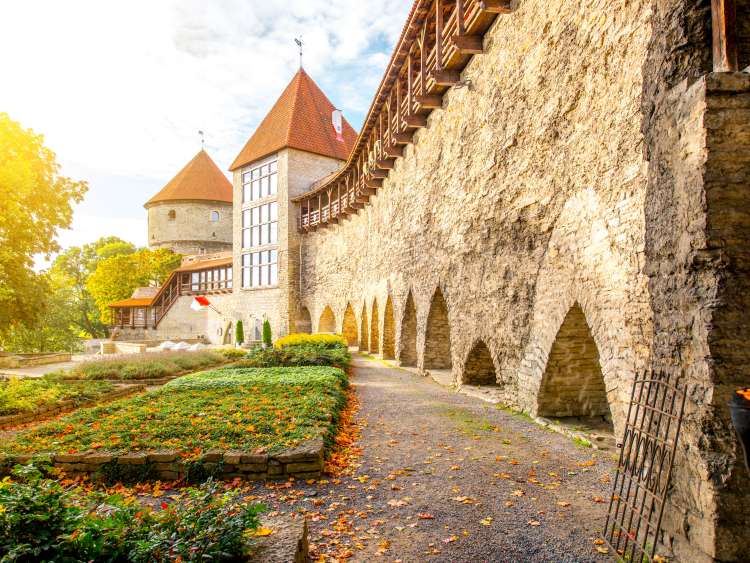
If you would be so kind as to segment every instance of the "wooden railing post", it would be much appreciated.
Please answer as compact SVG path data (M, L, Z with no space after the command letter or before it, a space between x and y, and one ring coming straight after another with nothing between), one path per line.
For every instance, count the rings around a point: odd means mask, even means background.
M734 72L739 71L736 36L736 0L712 0L713 53L713 72Z
M443 40L442 36L443 30L443 5L442 0L435 0L436 12L436 35L435 68L437 71L442 70L442 44Z

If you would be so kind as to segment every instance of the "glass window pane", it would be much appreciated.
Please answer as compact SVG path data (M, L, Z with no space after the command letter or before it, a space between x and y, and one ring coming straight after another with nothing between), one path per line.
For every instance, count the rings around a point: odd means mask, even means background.
M253 227L252 232L252 237L251 246L258 246L260 243L260 227Z
M250 264L250 255L248 254L243 254L242 257L242 266L249 266Z
M267 223L269 219L269 205L264 205L260 207L261 213L261 217L260 222L263 223Z
M271 250L270 252L269 250L270 260L272 262L277 262L277 250Z
M274 222L270 224L270 243L272 244L277 243L278 239L278 222Z
M256 287L260 285L260 268L258 267L253 267L252 272L252 286Z
M257 168L252 171L252 178L256 178L259 177L259 168L258 170Z
M242 214L242 226L245 227L249 227L250 225L250 211L248 210L244 210Z
M260 228L260 238L259 245L268 244L268 231L266 227L265 226Z
M242 243L242 247L245 248L250 248L251 246L251 230L249 229L244 229L242 232L243 236Z
M252 209L252 224L255 225L259 225L260 223L260 208L256 207Z
M258 199L261 197L260 190L260 183L258 180L254 180L252 184L252 198L253 200Z
M277 170L277 161L274 161L270 163L270 168L271 172L276 172Z
M227 278L228 280L232 280L233 276L233 267L231 266L230 265L227 269L227 274L226 272Z
M273 285L277 285L278 283L278 265L273 263L270 267L270 284Z
M270 220L274 221L278 219L278 203L273 201L270 205Z
M269 182L268 177L263 177L261 180L261 197L264 197L268 195L268 190Z
M269 177L270 184L269 191L269 193L273 195L277 193L277 176L278 175L274 174Z
M254 265L258 265L260 262L260 253L253 253L252 256L252 264Z
M243 203L247 203L249 201L250 195L250 186L246 184L243 188L242 195L242 199Z

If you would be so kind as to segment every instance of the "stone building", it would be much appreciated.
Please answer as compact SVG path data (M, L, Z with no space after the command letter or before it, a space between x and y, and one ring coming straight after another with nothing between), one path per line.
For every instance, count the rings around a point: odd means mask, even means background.
M190 255L232 250L232 186L226 177L204 150L201 150L170 182L144 205L148 215L148 243L150 248L168 248L179 254Z
M164 323L153 323L153 334L175 337L160 326L190 332L176 320L187 318L194 334L221 343L232 320L271 318L276 336L295 330L341 332L352 345L460 385L489 386L507 405L538 416L600 416L622 434L629 393L635 375L649 369L682 373L689 393L664 524L663 549L681 561L747 561L750 488L725 405L736 388L750 385L749 267L750 261L750 74L737 71L750 65L750 0L737 0L736 34L708 1L654 0L575 2L557 0L415 1L359 136L345 126L343 142L336 140L331 124L332 104L301 70L234 162L233 256L221 258L225 272L239 272L229 290L192 270L175 274L183 290L170 282L149 304ZM190 312L191 294L213 292L218 311Z

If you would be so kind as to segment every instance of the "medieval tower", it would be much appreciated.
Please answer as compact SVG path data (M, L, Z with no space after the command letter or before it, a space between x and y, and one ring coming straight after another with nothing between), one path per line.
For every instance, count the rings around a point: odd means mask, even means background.
M144 205L148 213L148 243L150 248L167 248L184 255L206 254L232 250L232 185L214 162L205 151L201 150L170 182Z

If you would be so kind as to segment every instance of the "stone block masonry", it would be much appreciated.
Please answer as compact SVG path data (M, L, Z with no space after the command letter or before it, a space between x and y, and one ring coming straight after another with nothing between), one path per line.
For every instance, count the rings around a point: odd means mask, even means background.
M484 39L484 54L474 57L460 77L471 87L450 90L378 191L360 212L302 237L300 306L309 310L314 325L329 306L340 330L358 327L360 348L382 350L370 342L373 333L386 335L382 310L374 332L372 304L392 300L397 359L421 369L451 369L455 383L495 383L509 405L535 415L593 414L611 416L617 434L621 435L633 375L650 367L684 372L690 397L660 549L682 561L740 561L750 549L747 515L750 493L724 405L735 387L750 383L748 304L750 139L750 75L710 75L710 3L600 0L574 3L557 0L514 1L515 12L497 20Z

